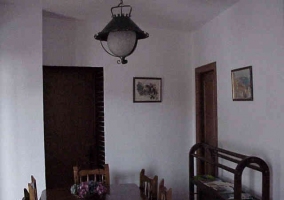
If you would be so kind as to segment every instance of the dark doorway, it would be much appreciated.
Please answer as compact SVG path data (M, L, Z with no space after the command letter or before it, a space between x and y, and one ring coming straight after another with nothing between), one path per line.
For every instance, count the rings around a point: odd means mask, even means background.
M196 141L206 143L213 146L218 146L218 135L217 128L218 124L217 117L217 83L216 66L216 62L199 67L195 69L196 90ZM201 161L197 163L198 174L206 174L217 175L217 168L213 167L210 165ZM207 158L209 157L208 152L198 152Z
M104 164L104 142L103 87L103 68L79 67L65 67L43 66L43 82L44 104L44 128L45 150L46 184L46 188L63 187L73 185L73 166L77 165L90 168L99 166Z

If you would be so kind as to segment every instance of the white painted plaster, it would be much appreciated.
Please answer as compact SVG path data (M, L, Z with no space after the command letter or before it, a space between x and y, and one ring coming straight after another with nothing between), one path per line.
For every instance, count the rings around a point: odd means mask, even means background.
M148 2L136 0L128 1L124 1L125 5L131 5L133 9L131 15L135 22L139 22L139 24L157 28L188 31L193 30L203 25L207 21L215 17L220 13L240 0L213 0L209 1L199 0L180 0L176 1L166 0L157 0ZM99 1L89 0L80 1L76 0L63 1L53 0L42 0L43 4L43 9L55 13L91 22L97 21L98 19L102 21L106 19L105 23L109 22L111 15L110 8L117 5L119 1L107 0L103 0ZM118 10L114 9L114 13L118 13ZM126 8L123 12L127 12Z
M49 18L45 18L43 23L43 57L45 65L59 65L104 67L105 79L106 161L110 164L112 183L129 182L138 182L138 173L143 166L150 175L157 174L160 178L165 178L167 186L173 188L175 199L186 199L188 188L188 151L194 140L194 96L194 68L217 60L218 95L219 146L247 154L252 154L262 157L269 163L272 173L272 199L283 199L282 183L283 153L281 148L283 124L282 110L283 94L282 90L283 76L283 0L277 0L242 0L197 31L192 34L189 40L186 33L145 27L140 28L150 33L150 38L139 42L136 51L129 58L129 65L117 65L116 60L105 53L92 36L104 27L100 24L93 24L77 21ZM6 7L1 4L0 33L0 59L1 67L0 104L1 108L0 175L0 199L20 199L31 173L35 175L39 183L39 193L45 187L44 180L43 126L42 111L42 86L41 65L42 61L41 38L41 5L30 0L28 5ZM163 102L158 104L132 104L132 80L133 76L153 76L163 78ZM231 97L231 89L230 70L249 65L253 66L254 102L232 102ZM248 178L259 180L259 175L255 175L251 172L246 172L245 183L259 193L259 185ZM36 141L31 148L30 140Z
M44 59L44 65L59 65L104 67L105 87L105 129L106 151L106 162L110 164L111 183L118 183L134 182L138 185L140 169L144 168L149 175L158 175L159 179L164 178L167 186L173 188L175 199L186 199L188 194L188 150L193 141L188 130L190 129L192 120L187 117L191 113L195 112L189 106L195 96L188 96L193 80L189 80L188 34L177 31L173 31L140 27L150 33L150 38L139 41L136 51L128 59L129 63L125 65L116 64L117 59L107 54L101 47L99 42L93 38L95 33L101 31L105 24L95 24L60 18L44 17L43 29ZM162 103L133 103L133 77L162 77L163 85ZM57 56L73 58L62 62ZM66 42L66 46L73 47L73 50L60 48ZM62 41L61 39L65 34L69 38ZM69 36L76 35L71 42ZM57 53L53 55L52 49L56 49Z
M272 199L284 199L283 180L284 151L283 144L284 115L283 114L284 109L283 104L284 100L283 87L284 67L283 69L284 57L284 27L284 10L283 12L284 5L283 0L242 0L230 8L198 30L192 33L191 37L192 45L191 64L194 68L214 61L218 62L217 63L218 95L218 116L219 146L228 149L249 155L251 154L262 158L267 161L271 169ZM231 81L231 70L237 68L251 66L253 67L254 101L246 102L236 102L232 101ZM245 171L244 182L246 187L252 189L256 194L260 194L260 188L261 178L260 173L254 173L250 171Z
M27 0L19 4L1 4L0 7L0 139L0 199L6 199L13 200L22 198L24 194L23 189L27 188L31 175L35 176L37 180L39 190L43 190L45 186L44 144L43 125L42 72L42 18L41 5L38 1L32 0Z

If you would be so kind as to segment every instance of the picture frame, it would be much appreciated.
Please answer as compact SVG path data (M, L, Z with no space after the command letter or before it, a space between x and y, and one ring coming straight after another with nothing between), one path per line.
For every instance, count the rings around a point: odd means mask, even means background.
M253 81L252 70L252 66L248 66L248 67L239 68L237 69L231 70L232 91L232 97L233 101L253 101Z
M145 77L134 77L133 80L133 102L136 103L153 103L162 102L162 80L161 78Z

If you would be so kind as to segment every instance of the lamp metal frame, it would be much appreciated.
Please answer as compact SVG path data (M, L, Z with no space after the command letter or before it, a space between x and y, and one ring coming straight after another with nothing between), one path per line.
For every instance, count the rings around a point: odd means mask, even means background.
M125 58L133 53L137 46L137 44L138 40L148 38L149 34L148 33L143 31L130 19L132 11L132 7L129 5L125 5L123 4L123 0L120 0L120 2L118 5L111 8L112 19L106 26L103 30L94 36L95 39L100 41L102 47L109 55L120 58L121 59L116 62L119 64L125 64L128 62ZM132 31L136 33L136 41L134 46L131 52L121 57L113 54L108 51L104 46L102 42L103 41L107 42L108 36L110 32L114 32L116 31ZM129 8L129 12L125 14L122 10L126 8ZM120 9L120 13L115 15L114 10L116 9Z

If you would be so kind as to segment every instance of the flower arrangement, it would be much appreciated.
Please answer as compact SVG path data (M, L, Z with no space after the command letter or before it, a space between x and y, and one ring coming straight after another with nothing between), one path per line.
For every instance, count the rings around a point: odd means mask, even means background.
M101 182L90 181L88 182L81 182L80 184L76 184L72 185L70 189L72 194L80 198L85 198L91 196L97 195L100 196L104 195L107 191L106 185L105 187Z

